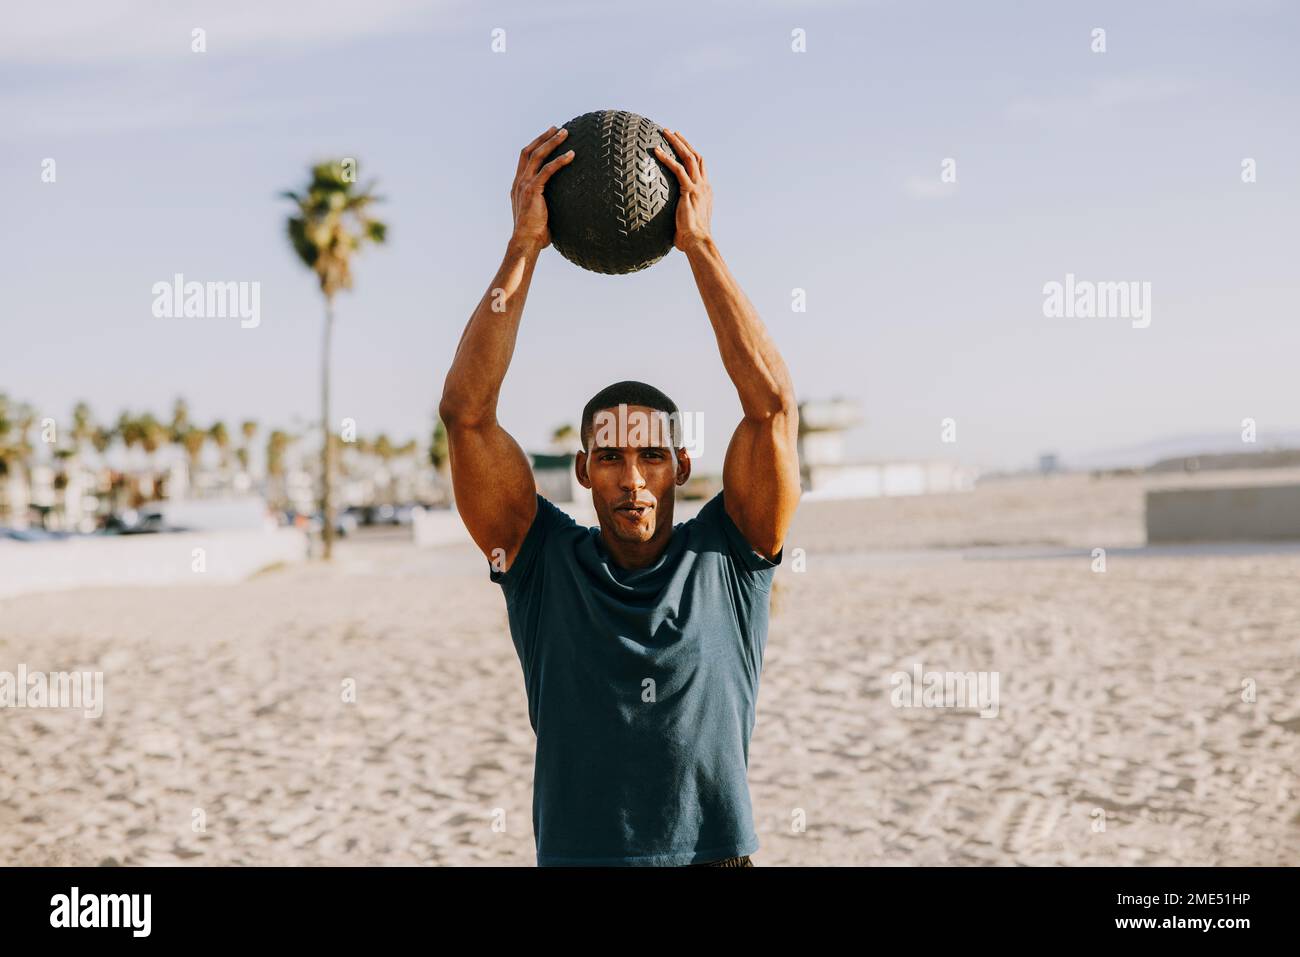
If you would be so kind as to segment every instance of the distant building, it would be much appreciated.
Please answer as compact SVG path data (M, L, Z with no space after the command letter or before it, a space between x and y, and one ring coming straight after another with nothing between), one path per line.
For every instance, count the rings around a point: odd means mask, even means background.
M862 421L861 407L856 401L834 398L828 401L807 401L800 404L799 454L803 487L806 499L868 497L958 492L973 489L978 473L974 470L948 461L845 461L845 433Z
M581 501L585 491L577 479L574 466L575 454L570 452L557 454L539 453L531 453L532 465L538 492L551 502L570 502Z
M979 472L955 463L940 461L887 461L848 463L836 466L815 466L804 468L805 499L870 497L946 493L968 491L974 488Z
M805 470L841 466L844 462L844 433L863 421L859 403L836 398L829 401L806 401L799 405L799 429L798 448L800 461Z
M1039 472L1044 475L1048 475L1058 472L1060 468L1059 459L1057 453L1044 453L1039 456Z

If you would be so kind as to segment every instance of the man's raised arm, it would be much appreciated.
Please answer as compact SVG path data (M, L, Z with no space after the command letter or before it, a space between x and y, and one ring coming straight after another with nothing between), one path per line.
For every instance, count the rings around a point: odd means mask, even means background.
M656 154L678 177L680 188L676 217L675 245L686 254L714 331L725 368L737 389L744 415L729 444L724 463L724 502L729 516L756 552L771 560L780 551L802 491L797 453L798 411L793 385L787 368L755 309L730 273L710 234L712 196L703 158L677 131L664 131L680 161L656 146Z
M503 262L464 330L444 386L438 410L448 434L450 464L457 507L470 535L488 559L504 571L514 560L536 514L536 482L524 451L496 420L497 398L513 353L524 304L538 256L550 242L543 186L554 172L572 160L572 150L542 166L542 160L559 145L568 132L551 127L521 151L511 194L515 225Z

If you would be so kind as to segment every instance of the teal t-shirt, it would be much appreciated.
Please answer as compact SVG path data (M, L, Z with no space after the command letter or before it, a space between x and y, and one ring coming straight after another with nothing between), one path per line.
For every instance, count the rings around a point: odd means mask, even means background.
M504 573L489 567L491 580L502 585L513 642L523 668L530 721L536 736L533 817L539 866L590 865L643 866L683 865L754 853L758 848L747 781L748 752L767 632L771 581L784 552L771 561L755 552L726 513L721 491L689 521L677 524L664 552L653 566L630 571L614 564L595 528L582 527L539 493L536 517L512 566Z

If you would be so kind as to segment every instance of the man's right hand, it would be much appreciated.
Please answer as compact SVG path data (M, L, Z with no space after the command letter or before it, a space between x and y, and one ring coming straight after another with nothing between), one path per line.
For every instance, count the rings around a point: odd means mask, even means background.
M556 149L567 135L567 130L552 126L521 150L515 178L511 189L514 223L512 242L539 250L549 245L551 240L548 224L548 211L543 191L546 183L557 170L571 162L575 153L572 149L543 165L542 160Z

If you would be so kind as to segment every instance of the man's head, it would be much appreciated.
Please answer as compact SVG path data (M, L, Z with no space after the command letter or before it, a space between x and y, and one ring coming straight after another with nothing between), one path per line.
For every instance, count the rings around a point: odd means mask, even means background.
M574 464L579 483L592 490L593 503L602 529L616 540L630 544L649 542L660 528L663 534L671 533L675 486L684 484L690 476L690 458L681 446L680 417L677 407L663 392L645 383L630 380L612 384L593 397L584 408L581 425L582 450Z

